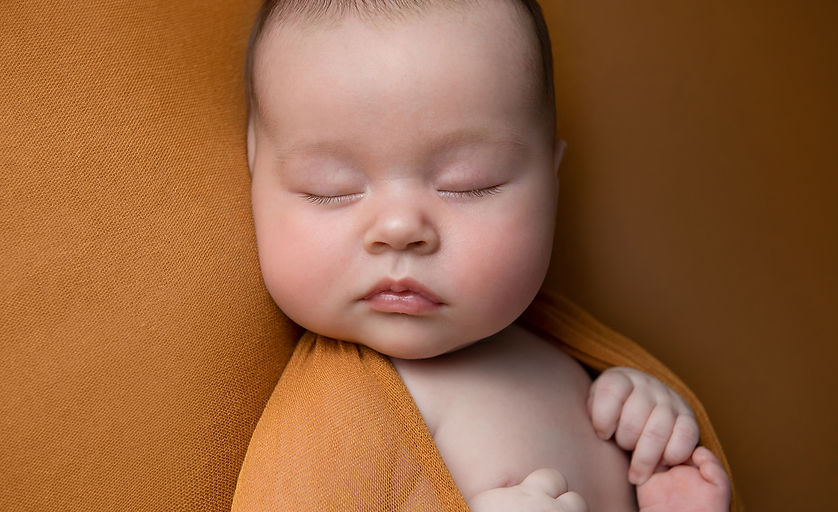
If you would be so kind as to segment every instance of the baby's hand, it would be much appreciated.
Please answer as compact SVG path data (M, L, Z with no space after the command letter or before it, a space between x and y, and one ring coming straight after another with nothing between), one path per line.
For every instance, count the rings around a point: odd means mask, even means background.
M699 447L693 453L691 463L673 467L664 472L654 474L643 484L637 487L637 495L640 512L725 512L729 511L730 485L727 475L718 459L707 448Z
M588 408L594 428L600 438L608 439L613 435L617 444L624 450L633 451L629 473L629 481L636 485L644 483L652 474L658 466L673 466L687 460L698 442L699 430L695 417L689 405L673 390L655 378L641 371L622 367L614 367L606 370L593 382L588 401Z
M553 469L545 469L535 470L519 484L514 486L491 489L478 494L471 499L468 504L472 512L506 512L513 511L517 512L540 511L567 512L587 512L587 505L580 495L574 492L568 492L566 480L561 473Z

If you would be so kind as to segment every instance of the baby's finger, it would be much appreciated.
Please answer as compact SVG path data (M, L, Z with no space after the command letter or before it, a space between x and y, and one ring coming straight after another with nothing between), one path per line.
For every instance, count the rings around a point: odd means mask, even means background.
M556 504L558 504L561 512L587 512L587 505L583 498L577 492L567 492L556 498Z
M567 492L567 483L565 478L559 471L549 468L544 468L533 471L519 484L522 487L527 487L535 491L543 493L553 498L556 498Z
M700 473L705 480L719 487L725 488L729 488L729 478L718 458L707 448L700 446L693 452L692 461L699 469Z
M682 463L689 459L699 440L699 429L694 416L691 413L678 415L670 438L663 455L663 462L671 467Z
M615 435L615 440L622 449L630 451L634 450L649 417L655 407L654 401L647 395L640 393L632 393L628 398L623 406Z
M622 373L606 371L595 380L592 386L588 406L594 428L598 436L603 439L608 439L615 433L620 419L620 415L625 402L633 390L633 382Z
M667 406L659 406L654 408L647 421L638 440L632 456L629 472L629 481L636 486L643 483L652 475L660 460L669 441L676 419L672 410Z

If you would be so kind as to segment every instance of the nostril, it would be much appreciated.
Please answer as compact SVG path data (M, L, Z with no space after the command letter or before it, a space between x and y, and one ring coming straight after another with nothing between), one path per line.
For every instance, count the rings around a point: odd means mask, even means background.
M428 245L428 241L417 241L405 243L391 243L380 241L369 243L369 250L376 252L380 252L388 250L406 251L419 250L424 250Z

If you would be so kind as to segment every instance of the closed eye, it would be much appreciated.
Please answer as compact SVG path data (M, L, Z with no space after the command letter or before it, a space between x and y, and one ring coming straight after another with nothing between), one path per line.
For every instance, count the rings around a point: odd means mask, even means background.
M346 203L353 201L362 197L362 193L347 194L330 196L328 195L319 195L307 193L304 193L299 195L304 199L316 205L334 205Z
M467 190L439 190L440 195L445 197L460 198L481 198L485 196L497 194L501 189L503 185L501 184L483 188Z

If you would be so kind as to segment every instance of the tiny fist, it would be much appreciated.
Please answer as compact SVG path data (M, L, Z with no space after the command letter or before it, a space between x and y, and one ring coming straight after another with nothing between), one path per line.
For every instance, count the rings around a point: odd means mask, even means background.
M542 468L532 472L521 482L520 486L524 487L528 487L544 493L554 498L556 498L567 492L567 483L565 477L557 470L549 468Z
M575 492L570 491L563 494L556 499L556 504L559 505L561 512L587 512L587 506L582 496Z

